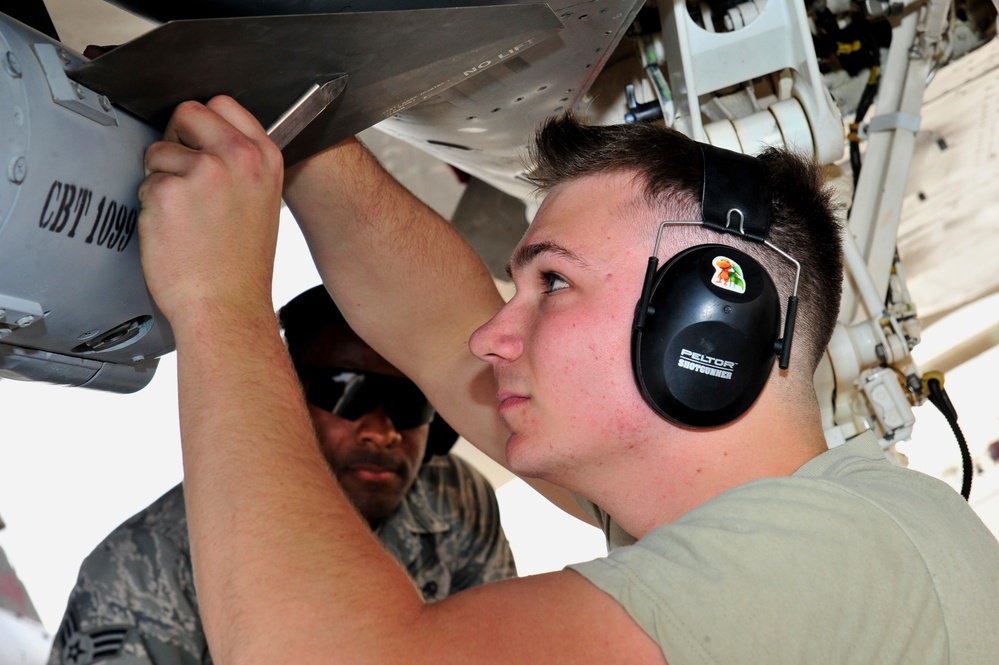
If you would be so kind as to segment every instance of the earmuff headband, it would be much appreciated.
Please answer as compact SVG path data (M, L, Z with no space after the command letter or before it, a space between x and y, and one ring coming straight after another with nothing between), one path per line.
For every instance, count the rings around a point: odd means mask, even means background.
M776 342L775 352L779 359L779 367L783 370L788 368L798 301L797 291L800 274L800 263L767 240L771 222L772 196L766 168L760 160L751 156L702 143L700 147L703 163L702 207L703 225L719 232L730 233L764 244L795 264L796 274L792 293L789 298L782 337ZM658 237L655 255L658 250Z
M762 162L754 157L704 144L700 144L703 162L702 209L703 225L722 233L732 233L757 242L764 242L770 230L772 197L766 169Z

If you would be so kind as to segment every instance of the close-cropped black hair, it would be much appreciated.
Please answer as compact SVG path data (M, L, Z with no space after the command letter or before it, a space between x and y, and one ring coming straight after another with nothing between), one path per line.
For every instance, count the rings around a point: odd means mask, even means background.
M534 167L527 177L544 192L566 182L587 176L610 173L634 173L641 184L642 203L662 220L700 220L700 205L703 189L703 160L699 143L680 132L660 124L642 123L601 126L583 125L570 113L547 119L538 132L530 154ZM768 148L756 157L766 166L772 195L770 242L796 259L801 265L795 347L804 346L814 369L828 345L837 321L840 304L843 273L841 226L833 211L831 196L826 188L819 165L784 149ZM718 242L734 244L756 257L770 272L784 297L790 294L794 279L794 265L771 249L727 235Z

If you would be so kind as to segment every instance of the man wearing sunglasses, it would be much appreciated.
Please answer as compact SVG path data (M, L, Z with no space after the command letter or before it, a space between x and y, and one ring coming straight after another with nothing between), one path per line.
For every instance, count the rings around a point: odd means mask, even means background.
M301 382L321 450L349 499L384 546L407 571L428 603L487 582L517 576L511 550L501 527L496 497L486 478L462 460L448 453L457 436L414 384L367 345L349 327L321 284L300 294L279 310L279 317L289 351ZM112 532L84 562L50 656L50 665L83 665L87 663L164 663L202 664L211 662L199 613L191 563L183 487L179 485Z

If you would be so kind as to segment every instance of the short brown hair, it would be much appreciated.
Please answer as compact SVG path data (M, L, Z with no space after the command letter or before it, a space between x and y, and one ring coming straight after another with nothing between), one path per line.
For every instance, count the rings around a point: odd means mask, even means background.
M527 177L542 190L550 190L565 182L600 173L633 172L642 184L643 205L664 218L677 220L700 219L700 205L703 189L703 160L699 144L680 132L653 122L590 127L582 124L570 113L548 119L539 130L530 154L534 167ZM802 267L798 289L799 304L794 347L803 344L813 372L835 329L840 305L843 274L841 226L833 211L832 200L818 165L784 149L768 148L756 157L766 166L772 197L771 226L768 241L798 260ZM795 273L793 265L771 249L732 237L732 243L756 257L771 273L783 295L790 295Z

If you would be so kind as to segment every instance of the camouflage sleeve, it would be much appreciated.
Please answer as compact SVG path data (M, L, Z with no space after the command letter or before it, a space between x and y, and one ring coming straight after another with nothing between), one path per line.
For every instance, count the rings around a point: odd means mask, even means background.
M171 493L115 530L83 561L76 586L71 593L64 618L53 644L48 665L126 665L138 664L169 665L197 665L210 662L195 596L182 494L171 502Z
M450 493L455 527L452 541L448 545L453 549L454 565L451 592L456 592L483 584L517 576L514 558L508 541L502 528L498 503L493 489L486 478L465 461L452 455L455 477L454 492Z

